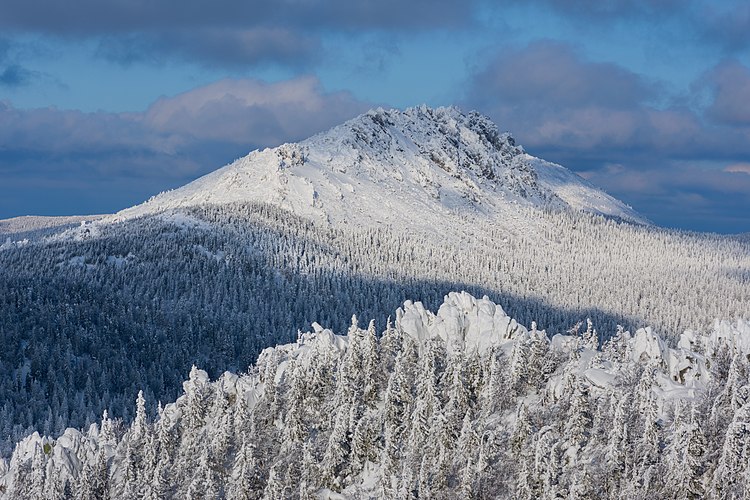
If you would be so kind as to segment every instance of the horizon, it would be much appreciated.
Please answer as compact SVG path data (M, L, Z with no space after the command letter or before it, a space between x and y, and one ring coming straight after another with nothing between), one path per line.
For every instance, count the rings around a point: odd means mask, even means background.
M32 8L20 0L10 0L0 21L0 203L0 220L27 215L84 215L112 213L144 201L162 191L177 188L255 149L301 140L373 108L456 105L466 112L474 109L492 119L501 131L509 131L528 153L565 166L662 227L723 233L750 233L750 7L741 2L611 0L468 2L387 2L277 3L272 6L225 0L207 10L190 1L176 11L168 0L147 6L78 0L63 7L46 0Z

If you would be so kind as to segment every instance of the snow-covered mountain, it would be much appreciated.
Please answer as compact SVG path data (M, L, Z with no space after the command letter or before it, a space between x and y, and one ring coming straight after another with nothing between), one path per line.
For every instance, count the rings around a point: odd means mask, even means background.
M710 331L715 318L750 318L750 239L665 230L648 224L634 212L565 169L528 156L484 117L452 109L415 108L405 111L374 111L301 143L256 152L193 183L125 211L96 220L29 218L0 223L0 381L0 450L0 457L9 457L16 443L35 432L67 442L76 434L66 427L87 428L105 411L126 423L139 418L131 403L141 389L151 409L157 400L173 401L193 363L215 378L227 369L241 374L263 349L292 341L315 320L343 334L353 312L383 328L389 315L406 300L420 301L428 308L438 309L445 294L459 290L490 298L519 323L539 326L554 335L572 331L589 320L606 337L617 334L619 324L633 332L648 324L674 348L684 330ZM425 325L439 321L422 310ZM400 317L401 328L409 332L408 321Z
M498 222L508 219L514 204L559 208L565 207L639 223L648 222L630 207L603 192L566 168L529 155L506 133L499 133L497 126L486 117L474 112L465 114L455 107L432 109L424 106L404 110L374 110L301 142L254 152L181 188L161 194L141 205L120 212L116 217L125 218L182 207L239 202L258 202L271 203L299 215L336 223L349 223L367 227L382 224L426 228L445 227L450 216L475 216Z

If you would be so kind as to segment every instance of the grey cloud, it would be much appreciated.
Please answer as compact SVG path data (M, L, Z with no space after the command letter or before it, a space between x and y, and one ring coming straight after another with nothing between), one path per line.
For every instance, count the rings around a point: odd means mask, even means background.
M704 49L707 44L730 53L736 53L750 48L750 4L744 0L726 0L719 2L708 0L507 0L511 3L526 5L531 4L556 13L562 18L575 24L577 28L589 31L607 30L616 25L632 28L634 23L659 32L660 36L672 36L668 33L672 27L679 26L679 40L671 43L699 43Z
M273 145L286 141L299 140L338 123L366 110L370 106L355 99L347 92L325 93L316 78L308 76L272 84L250 79L240 80L227 79L169 98L157 100L142 117L150 128L161 133L169 133L184 137L194 137L238 143L245 143L252 137L256 144Z
M685 0L532 0L546 5L560 12L586 19L597 18L617 18L639 16L650 16L673 12L685 7Z
M745 194L750 191L750 174L728 172L718 168L701 168L689 163L670 161L647 164L649 165L607 167L588 172L584 175L592 182L603 187L610 193L628 202L656 223L674 227L689 227L697 230L734 233L750 231L750 199Z
M741 51L750 47L750 4L744 1L733 3L722 9L721 5L714 2L703 6L700 10L700 17L696 21L707 40L718 43L731 52Z
M523 105L530 105L542 109L561 109L573 106L590 105L605 106L611 108L629 108L657 95L657 88L637 75L613 64L585 62L567 45L552 41L539 41L519 50L503 50L484 68L474 77L472 84L472 97L477 100L488 98L493 101L497 98L509 102L519 102Z
M735 60L728 60L718 65L709 72L704 79L704 85L708 86L712 94L713 99L707 111L708 115L719 123L734 126L750 126L750 69Z
M556 161L570 163L573 168L586 168L589 164L645 157L704 159L715 158L740 160L750 154L749 132L745 127L721 128L709 126L699 112L688 107L675 105L659 107L652 103L661 97L658 86L619 66L586 61L568 47L553 42L533 43L522 50L503 51L475 74L468 84L466 106L476 108L491 115L501 126L514 131L520 141L534 152L550 156ZM746 125L749 98L744 97L749 87L744 69L731 66L714 71L711 81L718 88L711 113L727 122Z
M267 83L255 80L224 80L189 91L174 97L159 99L142 113L88 113L50 108L24 110L0 101L0 178L0 199L18 196L17 189L24 189L29 197L41 186L50 191L64 188L85 194L89 186L96 186L97 192L109 190L115 200L143 201L144 185L150 184L151 194L180 185L258 147L270 146L301 139L339 123L369 108L368 104L358 101L346 92L326 92L315 77L307 76L277 83ZM49 196L60 198L61 208L72 203L58 192ZM133 179L141 179L139 186ZM114 210L125 205L108 208Z
M281 28L233 29L221 29L209 28L192 30L175 30L157 34L145 33L122 36L107 36L102 38L98 44L97 55L114 62L127 65L137 62L162 63L164 58L174 57L186 60L198 60L207 66L227 67L255 65L269 63L280 63L299 66L303 66L315 60L320 51L320 43L317 38Z
M15 48L13 43L9 40L0 37L0 88L4 87L9 88L20 87L28 84L39 74L26 68L17 62L18 57L15 53Z
M635 74L614 64L590 62L580 58L569 46L548 41L534 43L520 50L503 50L483 68L474 75L468 85L467 106L474 107L491 115L501 126L513 130L523 144L547 152L551 150L574 152L575 156L585 152L608 152L643 147L688 140L701 132L697 119L689 110L676 108L660 111L647 105L659 95L658 87Z
M735 62L728 62L712 70L702 83L712 91L713 100L704 115L701 109L675 105L657 106L659 87L618 66L588 62L568 47L546 42L515 51L503 51L469 80L465 106L477 108L493 117L500 127L511 131L530 153L566 165L630 204L659 224L731 232L750 231L750 177L740 165L746 165L750 156L749 70Z
M98 54L121 63L149 60L160 62L165 58L175 56L210 66L229 66L262 64L271 62L298 67L313 63L321 51L320 38L324 32L336 32L359 36L368 32L409 33L415 30L447 29L468 26L473 22L474 8L479 0L417 0L406 2L399 0L383 0L376 2L368 0L281 0L272 2L257 0L221 0L208 4L201 0L185 0L177 4L167 0L74 0L62 3L55 0L6 0L3 5L0 28L9 33L32 33L68 39L101 40Z
M447 27L465 24L471 20L473 2L453 0L417 0L406 2L399 0L382 0L378 2L367 0L312 0L308 1L280 0L272 2L256 0L219 0L209 4L201 0L185 0L176 5L170 0L134 0L125 2L114 0L74 0L63 3L53 0L5 0L0 25L9 29L70 36L81 36L191 28L241 28L269 26L287 26L306 31L314 29L391 29Z
M0 69L0 87L17 87L25 85L29 83L33 77L34 73L17 64L12 64Z

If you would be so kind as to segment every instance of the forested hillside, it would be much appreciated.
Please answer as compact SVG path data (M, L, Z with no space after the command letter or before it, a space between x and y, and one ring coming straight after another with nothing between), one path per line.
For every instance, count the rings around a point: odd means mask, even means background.
M465 224L446 227L440 237L402 228L340 228L312 222L266 204L236 204L195 208L111 224L86 224L56 236L23 243L5 243L0 252L0 373L0 433L6 457L15 441L36 430L47 435L61 433L67 426L84 427L105 410L128 421L134 416L131 403L140 389L151 404L172 399L193 363L215 376L228 369L242 372L264 347L291 341L314 320L343 332L352 313L384 325L388 315L406 299L416 299L436 308L444 294L456 289L489 296L525 325L535 321L549 332L563 333L589 317L600 331L610 334L620 325L632 329L649 324L672 342L685 328L707 329L715 318L744 316L750 299L750 252L748 242L730 237L664 231L576 213L516 207L517 227L467 219Z
M569 335L549 336L532 323L527 330L490 301L456 293L447 296L436 315L426 311L420 303L406 302L379 336L374 322L365 328L353 318L345 337L315 325L294 343L264 350L245 374L226 373L212 383L206 373L194 366L178 400L158 409L158 417L151 419L143 396L138 394L132 425L107 415L82 433L71 428L55 438L32 435L18 445L9 463L0 461L0 498L24 499L177 498L211 499L286 498L573 498L696 499L743 498L750 486L750 462L747 427L750 423L749 385L750 323L717 321L706 335L687 331L673 349L649 329L609 332L603 344L590 323Z

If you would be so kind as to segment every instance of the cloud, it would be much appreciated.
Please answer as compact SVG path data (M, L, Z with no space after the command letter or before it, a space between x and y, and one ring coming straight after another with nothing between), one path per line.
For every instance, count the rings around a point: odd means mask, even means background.
M242 144L251 140L261 145L275 145L285 141L296 141L344 121L358 113L365 111L369 106L355 99L348 92L324 93L316 77L307 76L272 84L256 80L223 80L171 98L160 99L150 106L142 118L150 129L163 133L175 134L185 138L194 138Z
M710 71L704 79L704 85L710 89L713 99L707 111L708 116L719 123L734 126L750 126L750 69L735 60L728 60L719 64Z
M177 7L171 0L135 0L126 2L113 0L76 0L62 4L54 0L5 0L3 7L3 15L0 26L10 29L68 36L87 36L94 35L208 27L227 28L285 25L308 31L314 29L417 29L458 26L471 21L473 2L453 0L417 0L406 2L399 0L382 0L378 2L367 0L279 0L272 2L257 0L217 0L209 5L201 0L183 0Z
M667 161L645 167L622 166L618 169L604 168L587 172L587 179L634 206L647 217L661 225L707 231L736 233L750 231L750 199L747 195L750 190L750 175L731 173L725 169L701 168L684 162Z
M0 69L0 87L18 87L23 86L29 83L34 75L34 73L17 64L12 64Z
M649 103L661 99L660 86L615 64L592 62L583 59L568 45L544 40L516 50L502 50L469 80L465 105L488 113L503 127L512 130L525 145L546 152L594 155L601 160L612 161L626 153L629 158L635 149L648 149L652 151L676 147L695 149L700 142L695 140L702 131L699 119L691 110L680 107L657 108Z
M657 89L637 75L611 63L594 63L582 61L569 45L549 40L535 42L520 50L503 50L482 70L474 77L473 88L476 96L481 98L498 91L505 100L529 105L539 101L540 109L553 107L557 109L585 104L590 105L605 105L609 107L627 108L657 95Z
M705 80L710 82L715 96L707 112L710 117L732 127L716 127L708 123L700 109L669 103L660 85L617 65L587 61L567 45L544 40L516 50L503 49L468 80L464 106L485 112L494 118L500 127L509 129L531 150L576 168L586 169L592 160L600 164L627 160L663 158L714 160L719 159L736 160L750 154L750 132L746 127L750 119L750 74L747 68L736 64L720 66Z
M620 19L630 17L644 17L670 13L685 7L685 0L531 0L564 14L585 19Z
M750 47L750 4L744 0L724 0L720 2L708 0L508 0L508 2L526 6L530 4L547 11L551 11L557 14L558 18L573 23L579 30L594 31L607 30L619 25L631 29L637 24L638 32L635 36L642 36L643 28L658 31L660 37L670 37L676 34L679 38L671 43L698 43L703 50L708 45L728 53L738 53ZM676 33L668 33L675 28Z
M724 172L737 173L742 173L750 175L750 163L736 163L723 168Z
M150 194L179 185L216 168L253 149L301 139L335 125L368 109L369 105L356 99L346 92L326 92L315 77L305 76L276 83L268 83L253 79L223 80L171 97L161 98L140 113L90 113L52 108L24 110L0 101L0 179L0 198L17 196L16 189L25 189L27 194L40 189L74 185L80 188L95 185L98 191L109 190L117 200L127 199L130 204L140 201L146 184L151 185ZM122 189L132 189L130 198L123 195ZM133 183L133 179L142 179L140 188ZM68 200L61 200L61 207L66 207ZM80 196L94 196L90 192Z
M97 55L111 61L126 65L138 62L149 62L161 64L168 58L175 58L187 61L198 60L207 66L220 67L243 67L262 64L277 63L298 66L304 66L315 60L321 49L319 39L282 28L231 29L218 29L211 28L186 31L176 31L153 34L149 33L123 36L105 36L98 42Z
M741 0L740 2L729 2L723 9L721 3L711 2L698 9L699 15L696 24L703 33L706 39L718 43L731 52L737 52L750 47L750 4Z
M0 37L0 87L12 88L24 86L31 82L32 79L38 76L38 73L29 70L21 65L17 61L18 57L13 43L9 40Z
M378 2L367 0L280 0L272 2L257 0L221 0L208 4L200 0L184 0L177 5L167 0L136 0L127 2L110 0L75 0L62 4L54 0L6 0L0 20L0 28L10 33L31 33L70 39L99 40L98 54L110 60L128 63L176 57L210 66L231 66L275 63L298 67L314 63L322 50L321 37L324 33L334 32L357 36L364 32L403 32L464 27L472 23L475 1L441 0L416 0L408 2L397 0L382 0Z
M567 45L546 41L515 50L502 49L469 78L464 106L489 114L502 129L508 129L530 153L567 166L631 204L657 223L673 225L679 220L686 227L708 228L711 216L728 220L731 213L748 213L746 217L735 217L723 230L750 230L750 176L743 175L750 152L750 70L735 61L723 63L712 70L696 86L696 93L708 88L711 97L705 108L671 104L659 85L619 66L588 61ZM691 210L695 210L695 223L690 218Z

